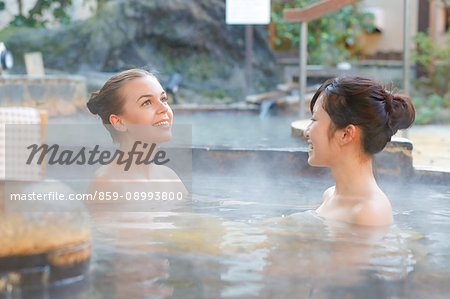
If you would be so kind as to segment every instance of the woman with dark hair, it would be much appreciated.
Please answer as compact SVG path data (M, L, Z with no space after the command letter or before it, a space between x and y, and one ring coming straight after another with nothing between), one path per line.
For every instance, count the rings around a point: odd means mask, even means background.
M316 92L312 99L310 106L312 117L312 121L308 126L304 133L309 145L309 154L308 163L313 166L325 166L330 168L335 180L335 185L324 192L322 205L315 211L321 217L360 225L377 226L389 225L393 221L391 204L389 200L377 184L372 171L372 156L381 151L398 129L405 129L411 126L415 117L415 111L410 99L403 95L395 94L385 89L379 84L369 79L357 77L346 77L327 80Z

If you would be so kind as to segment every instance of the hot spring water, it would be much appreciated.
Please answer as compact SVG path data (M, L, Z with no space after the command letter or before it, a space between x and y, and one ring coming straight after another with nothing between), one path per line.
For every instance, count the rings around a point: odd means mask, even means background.
M113 213L95 209L90 210L92 241L92 253L90 270L83 279L75 283L50 287L41 292L53 296L68 298L82 298L100 296L112 298L166 297L209 298L233 298L266 297L289 298L307 297L320 298L333 296L354 298L415 297L444 297L449 294L450 259L450 184L420 184L406 181L392 182L391 178L379 177L380 186L392 201L395 224L389 228L364 228L321 219L311 211L320 204L323 191L334 183L328 175L315 175L313 171L295 176L284 171L289 165L273 162L268 171L261 171L255 163L236 165L228 172L227 168L210 171L206 154L202 156L203 161L197 161L194 154L192 181L192 203L185 205L172 205L156 213L136 212ZM192 123L193 144L213 146L291 148L304 146L304 142L290 136L289 124L295 117L271 117L260 119L255 115L217 113L213 114L175 115L176 123ZM82 116L75 120L91 121L89 117ZM22 294L35 294L35 290L31 289Z

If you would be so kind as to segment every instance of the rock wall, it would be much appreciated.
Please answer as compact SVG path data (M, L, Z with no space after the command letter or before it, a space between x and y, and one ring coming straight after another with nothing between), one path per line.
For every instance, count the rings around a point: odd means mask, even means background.
M197 0L193 1L177 0L118 0L107 3L93 18L56 29L26 29L16 31L6 39L6 45L14 54L19 66L25 52L38 51L43 52L45 67L74 73L94 71L115 72L132 67L145 67L158 71L163 81L173 72L180 72L183 77L183 88L195 92L190 95L219 98L224 97L241 98L245 85L245 73L244 66L245 60L244 25L233 26L225 24L225 0ZM256 91L263 91L273 87L278 80L275 60L266 40L264 27L255 26L254 41L254 86Z
M85 78L81 76L64 76L60 75L56 76L36 76L14 75L0 76L0 107L17 106L22 106L40 108L45 109L49 115L67 115L75 113L79 109L85 109L86 97L86 85Z

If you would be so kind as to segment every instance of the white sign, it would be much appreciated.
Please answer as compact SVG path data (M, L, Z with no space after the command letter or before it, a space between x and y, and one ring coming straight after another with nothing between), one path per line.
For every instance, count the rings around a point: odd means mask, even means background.
M270 23L270 0L226 0L226 23L231 25L242 24L249 24L247 25L256 24L254 25L260 24L262 25Z

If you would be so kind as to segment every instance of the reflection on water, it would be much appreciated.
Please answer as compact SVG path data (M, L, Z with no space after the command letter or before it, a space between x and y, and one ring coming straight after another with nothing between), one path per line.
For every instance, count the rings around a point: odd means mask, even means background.
M393 228L378 230L351 227L347 225L322 221L308 212L297 213L287 217L274 218L251 224L233 221L222 217L185 212L163 214L136 213L120 214L115 213L93 215L94 224L97 228L94 232L96 242L92 276L93 290L107 291L107 295L119 297L138 297L152 294L156 296L172 296L189 294L196 298L207 297L246 297L256 295L282 294L288 297L327 294L338 288L343 289L362 284L369 288L374 281L392 281L405 279L414 268L417 261L408 243L415 243L420 236Z
M418 204L422 209L408 210L432 187L417 185L408 187L416 195L405 202L399 194L405 194L406 190L385 186L393 202L396 224L391 227L377 229L352 226L340 222L325 221L311 212L312 207L317 206L324 181L310 178L285 178L278 183L272 181L269 190L263 187L270 182L256 183L262 178L248 178L196 175L194 179L193 206L172 207L166 212L115 212L91 211L93 253L90 272L83 284L75 286L66 298L102 297L107 298L237 298L260 297L294 298L309 297L317 298L338 297L361 298L408 297L444 297L450 289L447 282L450 272L449 246L450 242L448 196L435 196L427 199L427 204ZM435 193L448 194L449 187L432 186ZM291 196L283 192L286 184L291 184ZM211 188L225 180L227 188ZM429 211L430 205L439 211L438 217ZM62 292L68 288L60 288L53 291ZM248 185L256 187L248 191Z

